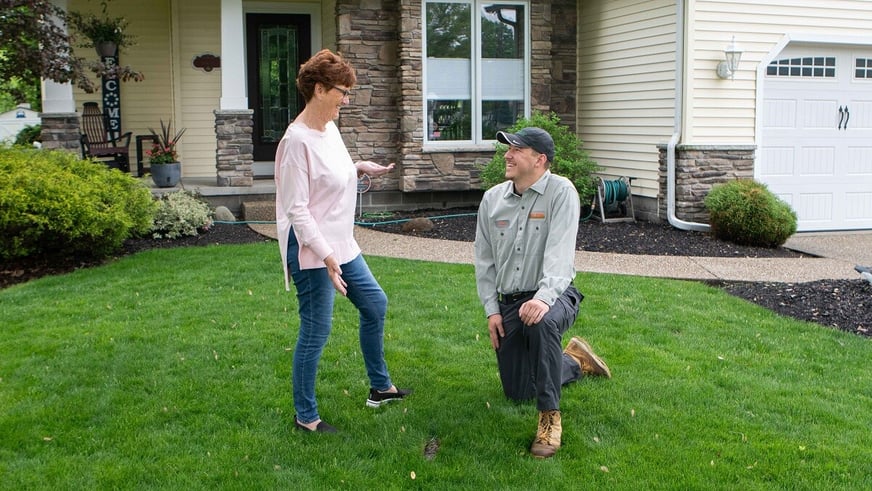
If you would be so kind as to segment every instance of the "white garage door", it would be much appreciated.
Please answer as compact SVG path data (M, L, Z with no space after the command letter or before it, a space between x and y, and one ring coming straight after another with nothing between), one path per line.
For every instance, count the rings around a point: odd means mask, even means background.
M761 145L755 170L755 179L767 184L770 190L790 204L798 215L798 231L872 229L872 48L863 48L790 46L768 67L764 82L764 103L761 115Z

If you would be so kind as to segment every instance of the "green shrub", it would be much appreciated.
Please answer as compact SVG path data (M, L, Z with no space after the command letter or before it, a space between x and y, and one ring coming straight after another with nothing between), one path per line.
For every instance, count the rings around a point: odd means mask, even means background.
M2 147L0 151L0 259L46 254L104 256L116 251L127 237L148 233L151 225L155 208L150 191L137 180L127 175L90 160L82 160L72 153L64 151L47 151L21 147Z
M774 248L782 245L797 229L797 216L788 204L770 192L764 184L748 179L733 181L714 186L705 199L704 203L710 215L710 223L715 237L738 244Z
M548 132L554 141L555 145L555 157L550 169L553 173L561 175L571 180L575 186L583 203L596 194L596 179L592 174L603 169L583 150L583 143L576 134L572 133L567 126L561 124L558 116L554 113L547 115L535 111L529 119L523 118L504 131L514 133L525 127L538 127ZM486 189L505 181L505 160L504 155L508 147L497 142L495 154L490 162L483 167L480 176L483 184Z
M192 193L185 191L176 191L164 195L158 200L159 207L154 219L152 230L153 237L157 239L166 238L172 239L187 235L195 236L202 230L208 229L212 224L212 212L207 204Z
M29 146L27 147L33 146L34 141L41 141L41 125L37 124L38 125L30 125L26 126L16 135L15 144L18 145Z

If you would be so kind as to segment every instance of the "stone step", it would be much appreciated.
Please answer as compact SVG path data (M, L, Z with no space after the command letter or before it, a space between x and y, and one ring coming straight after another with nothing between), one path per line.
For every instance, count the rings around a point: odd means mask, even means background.
M242 220L249 222L261 222L259 221L271 222L275 222L275 201L248 201L242 203Z

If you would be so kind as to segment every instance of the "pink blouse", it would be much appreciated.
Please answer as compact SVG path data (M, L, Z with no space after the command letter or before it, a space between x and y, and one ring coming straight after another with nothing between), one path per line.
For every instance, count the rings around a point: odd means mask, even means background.
M289 233L292 226L300 248L298 257L301 269L325 268L324 259L332 254L341 266L353 259L362 251L353 236L357 171L335 124L331 120L323 132L312 129L301 123L293 122L287 129L277 149L275 165L276 197L276 216L279 248L284 271L286 291L291 289L287 260Z

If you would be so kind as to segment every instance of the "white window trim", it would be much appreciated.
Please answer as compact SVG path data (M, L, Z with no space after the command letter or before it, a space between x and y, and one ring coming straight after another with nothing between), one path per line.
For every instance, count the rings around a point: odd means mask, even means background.
M428 1L424 0L421 4L422 34L422 97L421 101L423 118L422 139L424 153L435 152L492 151L496 140L492 137L487 138L479 134L481 130L481 117L479 106L482 100L481 73L481 17L479 13L481 5L493 1L473 0L438 0L439 3L457 3L472 4L473 25L472 52L472 72L473 96L471 115L473 120L472 141L429 141L427 133L428 127L427 115L428 101L427 72L428 68L427 57L427 25L426 12ZM532 84L531 79L531 53L532 33L531 18L532 2L528 0L511 0L501 3L523 5L525 29L523 68L524 78L523 85L525 94L524 101L523 118L530 118L531 111Z

